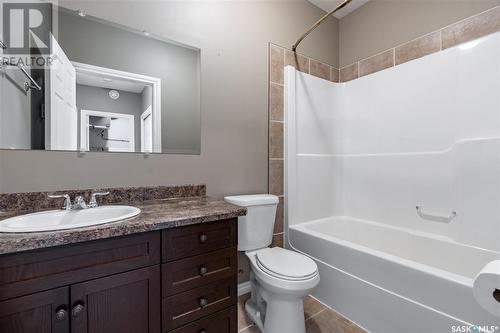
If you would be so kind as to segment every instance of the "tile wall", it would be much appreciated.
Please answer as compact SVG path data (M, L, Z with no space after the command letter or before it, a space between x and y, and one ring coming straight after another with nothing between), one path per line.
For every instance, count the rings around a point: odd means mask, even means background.
M389 68L457 45L500 31L500 5L484 12L470 17L400 45L349 65L340 68L340 82L345 82Z
M284 116L283 109L284 87L284 67L290 65L303 72L334 82L339 82L339 69L303 55L294 53L290 50L273 44L269 44L269 193L277 195L280 199L275 224L273 240L272 246L283 246L283 219L284 184L283 173L284 153L283 148L284 140Z
M395 47L339 69L300 54L295 54L290 50L274 44L269 44L269 170L268 174L269 193L274 194L280 197L273 238L273 246L283 246L283 233L284 169L283 147L284 125L283 98L284 94L284 66L291 65L299 70L333 82L345 82L389 68L393 67L424 56L500 31L500 5L482 13L470 17Z

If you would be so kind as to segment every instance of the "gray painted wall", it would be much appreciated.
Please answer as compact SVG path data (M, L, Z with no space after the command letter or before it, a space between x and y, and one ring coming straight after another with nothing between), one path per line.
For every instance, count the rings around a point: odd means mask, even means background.
M110 98L108 94L110 89L81 85L77 85L76 96L76 103L79 111L78 116L78 122L80 122L80 110L87 110L109 112L134 115L134 130L135 150L140 152L140 137L140 117L142 113L142 94L123 91L119 91L120 95L118 99L114 100Z
M166 38L171 38L201 48L201 155L153 155L109 153L87 153L31 151L0 151L0 192L34 191L104 186L131 186L194 183L207 183L208 194L217 197L233 194L258 193L267 193L268 175L267 57L268 41L289 47L313 23L323 15L323 11L305 1L212 1L208 2L174 1L129 1L84 1L58 1L63 5L74 9L83 8L89 13L119 23L127 24L137 29L147 29ZM338 54L335 43L331 38L337 36L337 20L332 18L307 38L300 47L300 51L319 60L336 65Z
M160 78L162 87L162 152L179 152L199 154L200 150L200 110L199 51L167 43L90 19L77 16L64 11L59 11L59 42L69 59L73 61Z

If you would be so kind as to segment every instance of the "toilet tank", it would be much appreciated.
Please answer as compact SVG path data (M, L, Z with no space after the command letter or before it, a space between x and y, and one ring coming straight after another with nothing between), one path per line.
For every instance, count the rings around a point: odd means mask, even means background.
M268 194L258 194L256 195L249 195L231 196L225 197L225 201L229 203L247 208L247 214L238 218L238 251L245 251L254 250L267 247L271 244L272 240L277 207L279 200L277 196Z

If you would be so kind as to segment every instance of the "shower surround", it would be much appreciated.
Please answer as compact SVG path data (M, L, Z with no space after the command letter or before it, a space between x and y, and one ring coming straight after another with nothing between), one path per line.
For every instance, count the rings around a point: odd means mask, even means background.
M500 190L500 33L495 33L352 81L340 84L318 78L289 67L285 69L285 230L288 246L315 258L320 268L321 282L315 296L361 326L372 332L447 332L460 325L500 326L500 320L479 307L473 297L472 286L475 275L489 262L500 258L499 210Z

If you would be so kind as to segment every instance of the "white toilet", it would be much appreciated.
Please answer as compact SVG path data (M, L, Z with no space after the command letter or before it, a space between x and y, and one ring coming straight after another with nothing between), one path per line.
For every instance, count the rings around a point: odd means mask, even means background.
M238 250L245 252L250 261L251 298L245 305L247 313L263 333L305 333L305 324L303 306L303 300L318 284L320 279L316 263L311 259L299 253L277 247L269 249L272 240L278 197L266 194L224 197L227 202L247 208L247 216L239 217L238 224Z

